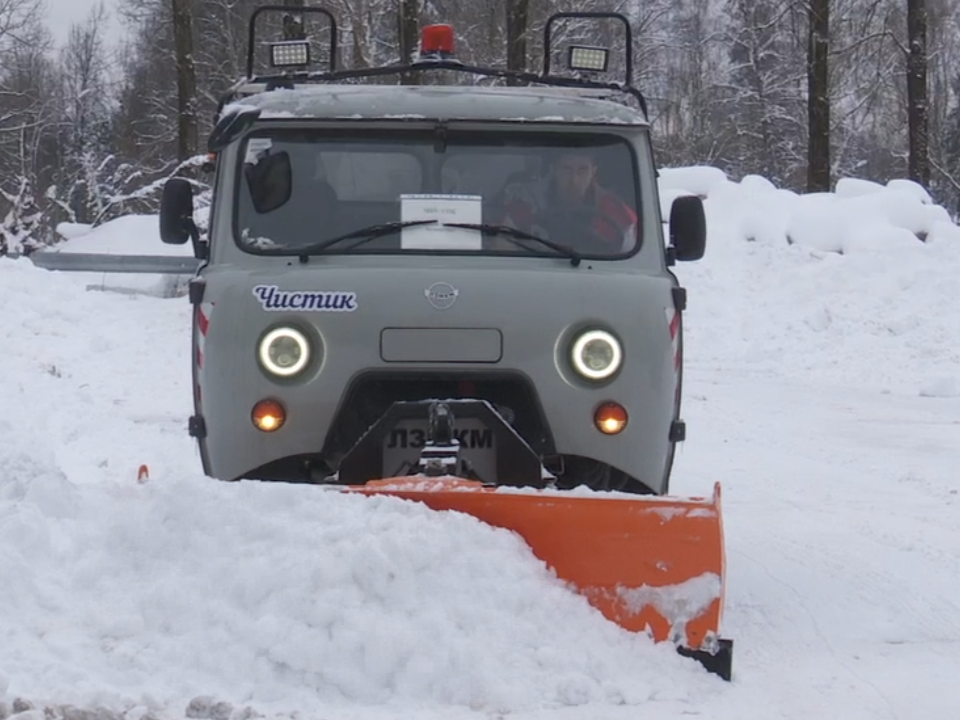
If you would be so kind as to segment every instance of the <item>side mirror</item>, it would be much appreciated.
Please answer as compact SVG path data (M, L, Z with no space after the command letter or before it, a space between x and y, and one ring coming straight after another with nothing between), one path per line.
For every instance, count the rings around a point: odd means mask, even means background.
M192 239L195 243L199 236L199 232L193 218L193 188L185 178L172 178L165 183L162 194L160 213L160 233L162 241L167 244L183 244Z
M682 196L675 199L672 203L669 222L672 257L679 261L692 261L701 259L705 253L706 235L706 220L702 200L696 196Z

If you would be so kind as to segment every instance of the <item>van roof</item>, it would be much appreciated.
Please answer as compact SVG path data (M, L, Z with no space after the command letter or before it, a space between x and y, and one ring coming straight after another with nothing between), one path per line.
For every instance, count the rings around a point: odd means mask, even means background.
M239 105L261 109L261 118L372 119L432 119L545 122L647 126L648 122L641 111L612 99L618 92L612 90L557 87L486 87L462 85L370 85L320 84L302 85L292 89L275 89L267 91L263 83L252 83L235 88L238 98L227 104L224 110Z

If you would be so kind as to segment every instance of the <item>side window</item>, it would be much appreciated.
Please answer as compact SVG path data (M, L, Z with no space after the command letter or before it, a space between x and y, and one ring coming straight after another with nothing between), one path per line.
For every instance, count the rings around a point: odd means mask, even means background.
M317 178L326 180L333 188L339 201L358 201L379 202L396 201L400 194L422 192L422 171L419 161L412 155L398 152L342 151L320 152L317 161Z

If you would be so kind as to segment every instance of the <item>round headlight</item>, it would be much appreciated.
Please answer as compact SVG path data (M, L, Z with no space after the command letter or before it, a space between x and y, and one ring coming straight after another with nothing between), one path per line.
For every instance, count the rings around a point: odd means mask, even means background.
M305 335L296 329L288 327L274 329L262 338L259 347L259 358L262 365L268 372L281 377L291 377L302 371L307 365L310 359L310 345Z
M608 332L600 330L587 331L579 336L573 345L571 354L574 369L585 378L592 380L602 380L610 377L618 370L622 362L622 349L618 340Z

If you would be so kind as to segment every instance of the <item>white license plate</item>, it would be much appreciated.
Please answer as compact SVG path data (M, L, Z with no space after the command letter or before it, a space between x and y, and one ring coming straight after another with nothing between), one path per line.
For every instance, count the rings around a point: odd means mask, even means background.
M402 419L386 434L383 445L383 476L390 477L399 474L406 474L418 461L427 439L428 423L426 419ZM494 481L496 477L496 443L492 430L477 418L463 418L456 421L455 437L460 441L461 448L460 457L469 461L475 471L485 480Z

